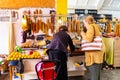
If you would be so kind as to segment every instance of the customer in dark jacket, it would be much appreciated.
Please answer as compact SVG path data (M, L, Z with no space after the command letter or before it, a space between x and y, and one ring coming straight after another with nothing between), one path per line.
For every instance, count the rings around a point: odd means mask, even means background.
M68 80L67 67L67 57L68 53L67 48L69 46L71 51L74 51L75 48L73 44L72 40L69 35L68 35L66 31L68 30L66 26L64 25L59 27L59 32L58 32L53 35L53 39L48 48L48 51L47 52L50 60L59 60L61 65L60 68L58 67L59 65L59 63L56 64L57 69L55 70L58 71L59 70L59 72L57 76L57 79L55 80Z

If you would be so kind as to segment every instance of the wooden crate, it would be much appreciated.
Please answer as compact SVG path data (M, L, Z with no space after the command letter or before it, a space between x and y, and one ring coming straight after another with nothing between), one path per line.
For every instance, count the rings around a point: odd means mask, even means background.
M120 67L120 38L115 38L114 41L114 59L113 66L116 67Z

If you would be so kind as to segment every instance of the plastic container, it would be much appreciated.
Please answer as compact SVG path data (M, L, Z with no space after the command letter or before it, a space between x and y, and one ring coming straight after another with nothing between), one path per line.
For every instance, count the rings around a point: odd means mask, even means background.
M9 64L10 66L14 66L18 64L18 60L12 60L14 61L10 61Z

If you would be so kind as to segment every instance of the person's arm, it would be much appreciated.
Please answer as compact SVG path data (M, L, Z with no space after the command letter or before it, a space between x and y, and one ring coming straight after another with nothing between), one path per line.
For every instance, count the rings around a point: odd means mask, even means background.
M83 39L89 42L91 42L93 39L95 30L93 29L95 29L91 24L88 28L87 32L85 33L86 32L81 32L81 35Z
M69 40L68 38L68 42L71 52L73 52L75 48L75 46L73 44L73 42L70 36L68 36Z

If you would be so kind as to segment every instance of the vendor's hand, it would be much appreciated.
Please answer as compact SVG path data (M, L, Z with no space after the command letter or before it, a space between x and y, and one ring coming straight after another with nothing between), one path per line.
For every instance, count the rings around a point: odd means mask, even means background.
M85 34L85 32L83 31L81 31L81 35Z
M71 57L73 53L74 52L70 52L69 55Z

